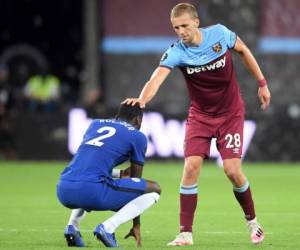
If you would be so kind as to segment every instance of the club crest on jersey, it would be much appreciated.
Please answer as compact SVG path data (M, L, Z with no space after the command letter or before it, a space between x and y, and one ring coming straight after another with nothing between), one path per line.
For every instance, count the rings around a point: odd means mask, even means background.
M222 46L220 42L217 43L212 46L212 47L214 51L214 52L218 53L222 50Z

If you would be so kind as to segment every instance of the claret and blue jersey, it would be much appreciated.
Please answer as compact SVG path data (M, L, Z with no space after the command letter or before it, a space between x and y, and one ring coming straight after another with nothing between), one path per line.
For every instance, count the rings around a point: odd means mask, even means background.
M144 134L129 124L121 120L109 119L98 119L92 121L83 138L83 140L77 152L68 166L61 175L61 180L76 181L81 181L98 182L103 177L111 177L112 168L124 162L129 160L140 165L144 164L146 148L147 148L147 140Z
M236 40L236 34L234 33L224 26L220 24L209 26L209 27L200 29L203 36L202 41L200 45L195 47L188 47L180 40L174 44L167 50L165 55L164 55L160 64L161 66L165 66L170 68L179 67L189 67L187 66L195 67L208 64L216 59L223 56L229 48L230 49L234 47Z
M191 106L196 109L201 113L215 115L242 108L243 104L233 67L230 49L234 48L237 38L236 34L223 25L219 24L200 29L202 36L202 42L197 46L187 46L180 40L173 44L169 48L164 54L160 62L160 66L167 67L171 69L178 67L184 75L191 99Z

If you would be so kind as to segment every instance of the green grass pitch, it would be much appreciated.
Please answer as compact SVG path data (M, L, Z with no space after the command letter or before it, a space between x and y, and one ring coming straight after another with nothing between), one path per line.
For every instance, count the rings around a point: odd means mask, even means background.
M300 249L300 164L244 164L244 170L248 177L256 205L256 211L260 222L266 233L266 239L262 245L254 246L250 244L249 237L243 218L242 211L233 197L231 185L221 170L212 163L207 163L203 167L199 184L199 196L197 212L194 225L194 246L182 247L182 249L213 250L221 250L274 249L283 250L288 249L295 250ZM59 162L9 162L1 161L0 166L0 249L6 250L17 249L23 250L30 249L40 250L67 249L63 235L63 230L68 220L69 210L61 206L56 199L55 190L56 183L65 163ZM182 169L182 162L149 162L145 164L144 178L159 181L163 191L160 201L142 215L142 249L172 249L165 244L173 239L178 232L178 192ZM109 216L112 212L91 212L81 224L82 234L88 249L104 249L104 246L94 239L92 232L95 226ZM123 237L129 230L131 223L127 223L119 228L117 232L117 238L121 249L134 249L135 245L133 239L124 240Z

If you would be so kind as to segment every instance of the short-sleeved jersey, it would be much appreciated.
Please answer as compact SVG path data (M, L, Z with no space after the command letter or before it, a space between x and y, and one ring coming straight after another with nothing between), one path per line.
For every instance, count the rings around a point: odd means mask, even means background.
M164 53L159 65L172 69L177 66L182 72L185 78L191 100L191 107L195 109L200 113L208 115L214 115L223 114L234 110L243 109L244 107L233 66L230 50L235 46L236 38L236 34L221 24L215 25L200 29L203 39L199 46L191 47L186 46L181 40L170 46L168 50Z
M111 177L112 169L116 166L128 160L132 162L143 166L144 162L147 145L147 140L145 135L131 125L121 120L107 119L98 119L93 121L85 133L83 140L72 160L66 169L61 173L61 180L97 182L104 177Z

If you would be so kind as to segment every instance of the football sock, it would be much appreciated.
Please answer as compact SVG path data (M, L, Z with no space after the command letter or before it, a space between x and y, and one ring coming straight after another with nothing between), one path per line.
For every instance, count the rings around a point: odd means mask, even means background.
M192 232L192 228L195 210L196 210L197 204L198 193L197 184L189 186L185 186L181 185L180 190L180 232Z
M74 209L72 210L68 224L69 225L73 225L77 231L78 229L79 231L79 225L80 221L84 218L87 212L84 210L80 208L78 209Z
M246 183L241 187L235 187L233 188L234 194L236 198L243 210L245 215L246 220L252 220L256 217L255 212L254 204L250 188L249 183L247 180Z
M148 193L144 194L129 202L111 217L104 222L103 223L105 230L109 233L114 233L117 227L118 227L122 224L138 216L144 212L144 211L150 207L156 202L160 199L160 195L154 192L150 193Z

